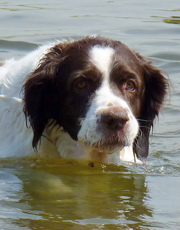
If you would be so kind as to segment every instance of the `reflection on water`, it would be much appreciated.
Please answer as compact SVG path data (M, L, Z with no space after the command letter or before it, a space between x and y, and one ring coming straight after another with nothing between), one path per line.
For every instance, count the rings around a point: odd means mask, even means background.
M167 99L159 120L154 127L154 131L150 141L150 154L148 161L147 169L142 165L125 164L121 166L89 165L87 163L63 160L50 161L30 159L17 159L0 161L0 229L11 230L43 229L48 230L58 229L91 230L103 229L107 230L122 229L180 229L180 201L179 197L180 185L180 82L180 54L179 19L180 15L179 0L167 1L159 0L145 1L137 0L136 4L132 0L120 1L92 0L62 1L54 0L50 1L46 0L39 2L32 0L15 0L11 1L7 0L0 3L0 61L13 57L18 58L39 45L51 40L66 38L78 39L91 34L100 34L115 39L120 40L128 45L133 49L148 57L159 68L166 72L170 79L172 84L170 91L171 96Z
M30 168L25 168L21 166L21 169L10 171L3 170L0 175L2 196L0 201L4 209L7 208L8 214L0 212L0 219L6 218L10 218L13 224L22 227L28 227L31 229L40 229L40 225L44 229L54 229L58 228L67 229L89 229L104 226L102 229L114 229L114 225L122 229L132 228L135 229L139 224L144 225L144 219L147 217L152 217L152 210L144 203L148 196L148 189L145 180L145 174L139 174L124 173L128 170L124 167L119 167L96 165L92 168L86 162L83 166L79 163L71 161L59 161L60 168L57 168L57 160L55 165L52 163L42 161L39 166L36 162L29 163ZM7 193L8 197L2 197ZM5 188L2 184L6 184ZM12 207L11 212L8 211ZM9 193L8 189L12 190ZM19 215L22 218L18 219ZM13 189L11 189L13 183Z
M148 229L152 227L156 229L168 227L176 226L179 219L180 209L180 201L169 199L169 194L177 197L180 188L180 184L174 189L173 185L176 180L171 176L166 177L158 173L147 172L144 166L135 166L131 165L117 166L95 164L93 168L86 162L81 162L61 159L48 161L31 159L18 162L2 162L5 168L0 171L0 189L1 187L0 202L1 209L0 214L0 223L8 229L7 226L13 226L17 229L28 229L66 229L140 229ZM172 217L175 213L174 220L176 220L176 225L171 221ZM15 169L9 171L9 166L13 164ZM159 184L156 183L158 179Z

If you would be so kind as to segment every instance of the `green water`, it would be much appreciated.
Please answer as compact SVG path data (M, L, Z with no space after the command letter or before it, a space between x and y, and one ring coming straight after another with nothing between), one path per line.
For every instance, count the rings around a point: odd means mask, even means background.
M180 207L180 202L178 198L180 186L178 178L170 174L164 175L162 168L145 167L141 165L124 164L120 166L95 164L93 165L86 162L58 159L60 160L24 159L20 159L0 162L3 167L0 172L0 187L2 192L0 195L1 200L0 202L1 208L0 215L1 219L0 224L6 229L11 229L12 227L16 229L110 229L168 229L180 227L180 219L179 215Z

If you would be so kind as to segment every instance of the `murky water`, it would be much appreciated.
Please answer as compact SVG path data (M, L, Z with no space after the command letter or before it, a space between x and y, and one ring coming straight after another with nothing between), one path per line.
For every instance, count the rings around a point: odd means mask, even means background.
M59 161L30 159L0 160L0 229L10 230L43 229L89 229L93 230L98 229L108 230L121 229L180 229L180 200L179 196L180 188L180 5L179 0L166 1L162 0L145 1L141 0L134 1L130 0L85 0L61 0L43 1L14 0L12 1L1 1L0 6L0 60L21 56L39 45L56 39L71 38L77 39L90 34L100 34L111 38L120 40L128 45L133 49L150 58L156 66L167 72L172 84L169 97L155 127L151 142L147 169L143 166L124 163L120 167L94 164L94 168L86 162L82 162L59 159Z

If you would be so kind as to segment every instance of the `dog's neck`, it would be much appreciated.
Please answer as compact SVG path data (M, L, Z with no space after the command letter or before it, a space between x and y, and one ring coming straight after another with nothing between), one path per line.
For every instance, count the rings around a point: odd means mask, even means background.
M90 161L103 163L106 164L115 164L117 165L121 163L121 160L131 162L138 162L138 160L134 158L133 149L132 151L132 146L126 147L123 148L123 149L110 154L103 152L101 152L88 146L83 143L79 141L75 141L70 137L68 133L64 132L63 129L56 126L53 127L49 126L45 131L42 137L39 145L38 148L37 154L38 154L43 157L53 158L60 157L68 159L82 159Z

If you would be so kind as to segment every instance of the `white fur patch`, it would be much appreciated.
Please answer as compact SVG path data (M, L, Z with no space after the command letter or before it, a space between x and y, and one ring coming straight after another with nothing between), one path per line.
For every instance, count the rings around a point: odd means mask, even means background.
M34 152L32 145L33 132L31 128L28 129L26 126L26 122L23 110L24 105L22 99L22 87L25 82L25 79L29 74L32 71L37 67L39 61L52 45L43 46L32 52L27 55L19 60L15 60L13 59L7 60L3 66L0 66L0 158L5 157L9 157L14 156L18 157L29 155Z
M108 77L109 76L110 66L111 68L112 57L114 53L114 50L110 47L106 47L94 46L90 51L91 62L97 67L104 76L104 77Z

